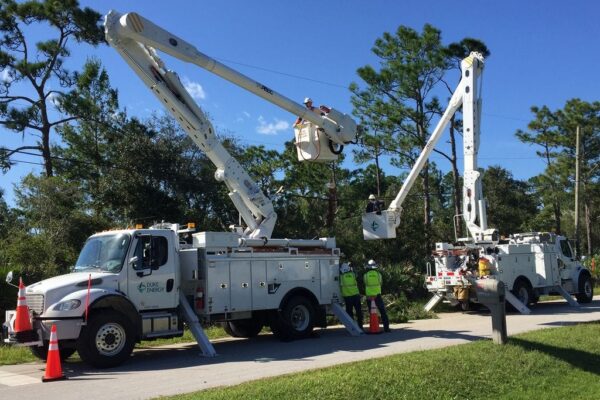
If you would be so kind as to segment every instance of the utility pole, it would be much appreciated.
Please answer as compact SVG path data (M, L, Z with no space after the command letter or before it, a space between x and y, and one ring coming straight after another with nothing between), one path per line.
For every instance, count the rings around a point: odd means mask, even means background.
M575 219L574 223L575 225L575 257L578 257L580 253L579 228L579 183L580 179L579 175L580 163L580 128L581 127L577 126L576 131L576 155L575 159L576 163L575 170Z

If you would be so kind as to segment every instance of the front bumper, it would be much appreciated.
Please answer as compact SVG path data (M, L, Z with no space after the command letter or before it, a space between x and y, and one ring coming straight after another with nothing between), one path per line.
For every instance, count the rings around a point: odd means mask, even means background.
M43 341L49 341L52 325L56 325L57 329L57 335L59 340L76 340L79 336L82 326L85 325L83 318L55 319L42 319L39 317L33 317L32 324L34 336L32 341L25 342L18 340L14 331L14 319L16 314L16 310L10 310L5 312L6 320L2 327L4 343L20 346L39 346L43 344Z

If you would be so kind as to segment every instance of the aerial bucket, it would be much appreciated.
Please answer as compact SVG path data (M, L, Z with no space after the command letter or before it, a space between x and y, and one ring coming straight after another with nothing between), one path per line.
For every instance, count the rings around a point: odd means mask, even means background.
M329 139L324 133L320 131L318 127L310 122L305 121L302 123L295 126L295 143L297 151L298 161L325 162L337 161L338 155L332 152L329 145Z
M363 235L365 240L387 239L396 238L396 228L399 224L399 216L397 213L387 210L379 212L364 213L362 217Z

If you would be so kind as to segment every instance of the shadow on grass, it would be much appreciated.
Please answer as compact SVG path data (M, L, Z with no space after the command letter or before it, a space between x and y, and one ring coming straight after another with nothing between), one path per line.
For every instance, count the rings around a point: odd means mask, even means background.
M541 352L550 356L568 363L572 366L581 370L595 374L600 376L600 355L580 350L549 345L518 338L510 337L510 344L518 346L528 351L536 351Z

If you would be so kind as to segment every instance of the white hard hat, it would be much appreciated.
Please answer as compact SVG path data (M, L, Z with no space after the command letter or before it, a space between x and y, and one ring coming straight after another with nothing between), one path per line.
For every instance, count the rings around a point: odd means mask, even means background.
M342 263L340 267L340 271L341 273L345 273L350 272L351 268L349 264L350 263Z
M375 200L376 198L374 194L370 194L368 198L370 200Z
M373 269L377 268L377 263L372 259L368 261L367 266L369 268Z
M307 97L305 98L303 103L306 104L310 102L312 103L313 101L311 98Z

